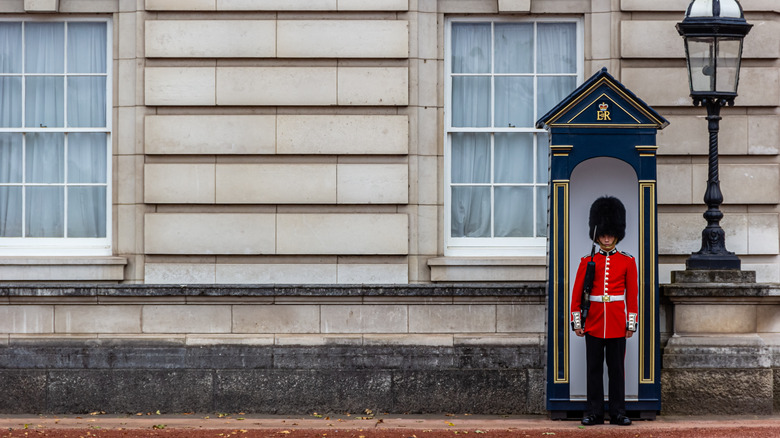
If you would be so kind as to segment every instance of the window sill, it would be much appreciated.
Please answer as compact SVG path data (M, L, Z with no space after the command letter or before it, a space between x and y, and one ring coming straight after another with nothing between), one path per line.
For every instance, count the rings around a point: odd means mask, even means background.
M546 257L440 257L427 260L431 271L431 281L436 282L541 282L547 281Z
M0 277L5 282L32 282L67 281L80 282L84 281L95 282L118 282L124 280L124 268L127 263L127 258L121 257L105 256L107 257L0 257Z

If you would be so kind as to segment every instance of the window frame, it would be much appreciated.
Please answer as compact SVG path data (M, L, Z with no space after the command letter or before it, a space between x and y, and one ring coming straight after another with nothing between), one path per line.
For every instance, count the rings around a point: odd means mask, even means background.
M498 127L464 128L452 126L452 80L453 76L451 61L453 23L533 23L536 37L536 23L574 23L576 27L576 51L577 55L576 74L576 87L584 81L584 26L582 17L541 17L537 16L525 17L494 17L453 16L445 19L444 79L445 83L444 116L444 256L545 256L547 248L547 237L451 237L452 181L452 133L491 133L491 155L490 166L491 182L486 184L490 187L499 186L493 181L495 157L493 153L495 143L493 133L534 133L534 169L538 161L538 154L542 146L546 151L548 145L539 145L539 135L548 131L531 127ZM537 81L540 76L551 76L547 74L536 73L537 44L534 44L534 73L523 75L533 77L535 91L537 87ZM538 95L534 93L534 121L543 115L538 113L537 102ZM495 108L495 92L491 84L491 108ZM491 78L501 77L492 70L495 62L491 54ZM491 196L491 219L495 213L495 202ZM536 200L538 183L534 182L534 200ZM495 38L491 38L491 44L495 44ZM491 111L492 117L496 114Z
M30 133L62 133L66 135L66 149L68 133L104 133L106 137L106 165L105 227L106 233L105 237L90 238L52 237L0 237L0 256L103 256L112 255L113 247L113 170L112 165L113 157L113 20L109 17L87 17L79 16L57 17L26 17L1 17L0 22L24 23L43 23L74 23L97 22L106 23L106 69L105 78L106 106L105 110L106 122L105 127L27 127L23 126L7 128L0 127L0 133L16 133L24 135ZM61 76L65 78L64 111L63 116L67 126L67 109L68 103L67 76L96 76L100 74L69 73L66 68L62 74L45 74L49 76ZM22 76L22 91L21 110L24 115L26 104L24 89L28 73L24 71L20 74L14 73L0 73L0 76ZM64 228L67 233L67 194L70 183L64 182L55 184L65 186L64 211ZM67 60L67 24L65 28L64 55ZM22 43L22 53L24 54L25 41L23 36ZM62 164L67 168L67 160ZM23 167L25 165L23 154Z

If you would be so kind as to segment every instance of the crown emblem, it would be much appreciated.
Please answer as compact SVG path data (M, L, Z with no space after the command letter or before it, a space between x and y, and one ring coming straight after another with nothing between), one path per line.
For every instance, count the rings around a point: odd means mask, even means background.
M600 102L599 109L601 111L606 111L608 108L609 107L607 103L603 102L601 104Z

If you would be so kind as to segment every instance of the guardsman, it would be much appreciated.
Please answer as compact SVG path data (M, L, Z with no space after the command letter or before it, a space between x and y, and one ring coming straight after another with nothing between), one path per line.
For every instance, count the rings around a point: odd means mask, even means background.
M589 298L590 306L583 326L582 315L582 293L586 267L591 258L590 254L583 257L579 265L573 289L571 305L571 323L577 336L585 337L586 345L587 391L587 407L581 423L587 426L604 423L603 362L606 358L609 383L609 416L611 424L627 426L632 424L625 411L625 384L624 361L627 340L637 330L638 316L637 291L638 287L636 262L631 255L617 250L616 246L625 236L626 217L625 208L618 198L605 196L596 200L590 208L589 221L589 235L595 237L600 250L592 257L595 263L594 282Z

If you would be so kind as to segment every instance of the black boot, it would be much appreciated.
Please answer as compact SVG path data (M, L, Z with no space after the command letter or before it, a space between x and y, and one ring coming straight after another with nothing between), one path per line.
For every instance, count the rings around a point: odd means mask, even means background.
M589 416L585 416L581 421L581 424L588 426L603 424L604 422L603 418L600 419L595 416L591 415L587 415Z
M631 425L633 423L632 422L627 416L623 415L618 415L614 418L610 418L610 424L614 425L627 426Z

